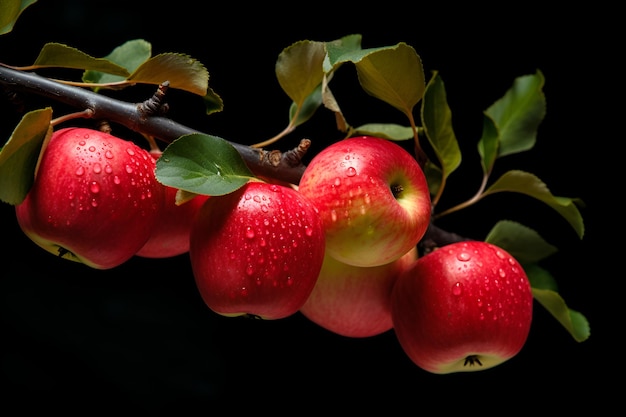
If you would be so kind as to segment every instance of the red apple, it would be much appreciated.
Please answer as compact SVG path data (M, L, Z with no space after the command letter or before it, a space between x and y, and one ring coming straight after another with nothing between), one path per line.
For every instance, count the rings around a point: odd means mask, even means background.
M317 207L322 218L326 236L327 252L335 259L354 266L370 267L389 263L401 257L419 242L428 227L431 211L431 200L425 175L414 157L398 144L385 139L366 136L343 139L332 144L313 157L304 172L299 185L299 191Z
M479 240L449 244L421 257L412 266L399 276L393 288L391 301L393 325L400 345L413 362L426 371L439 374L482 370L494 367L514 357L524 346L531 326L533 297L528 279L523 268L509 253L494 245Z
M213 196L206 201L196 216L191 230L189 255L194 276L200 293L207 306L216 313L227 316L247 315L264 319L280 319L296 313L309 296L314 286L323 262L325 243L321 219L315 206L302 195L292 188L260 181L252 181L235 191L223 196Z
M148 258L167 258L183 254L189 252L189 238L192 221L195 215L208 197L207 195L197 195L189 200L178 203L176 197L178 189L168 186L163 185L164 189L164 204L160 215L156 222L150 237L144 246L137 252L137 256ZM151 154L156 160L162 153L157 151L152 151Z
M109 269L122 264L134 255L148 240L163 203L163 187L155 178L155 161L148 151L131 142L100 131L84 128L64 128L54 132L41 157L33 185L23 202L16 206L17 221L25 234L39 246L54 254L73 261L80 262L97 269Z
M326 329L343 336L352 337L368 337L377 335L392 329L390 298L393 285L397 277L410 265L417 259L417 250L416 246L403 256L387 264L371 267L360 267L347 264L337 260L326 254L317 282L311 294L300 310L302 314L313 322Z

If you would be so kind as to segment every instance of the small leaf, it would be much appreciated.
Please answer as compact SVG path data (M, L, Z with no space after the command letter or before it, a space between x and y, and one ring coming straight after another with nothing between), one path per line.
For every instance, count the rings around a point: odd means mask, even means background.
M590 328L587 319L579 312L569 309L560 295L553 291L532 288L533 297L556 318L559 323L561 323L577 342L582 342L588 339L590 335Z
M223 101L219 95L212 90L209 86L207 89L207 94L203 97L203 101L205 105L206 114L208 115L213 113L222 111L224 106Z
M393 47L377 50L365 56L359 61L355 63L360 84L367 93L393 106L409 116L411 115L414 107L423 97L425 90L425 76L420 58L413 48L405 43L400 43Z
M289 111L289 119L294 128L308 121L315 113L322 103L321 84L300 104L299 112L298 109L298 105L293 101Z
M224 195L236 190L253 178L254 176L239 153L230 143L219 137L197 133L180 136L167 146L157 161L156 168L156 179L165 185L193 193L207 195Z
M556 247L548 243L534 230L517 222L507 220L503 220L496 223L487 236L485 240L507 251L522 264L535 263L552 255L558 251Z
M125 77L130 73L124 68L105 59L92 57L74 48L58 43L46 43L40 52L33 66L41 68L48 67L55 67L77 69L98 71Z
M542 89L545 81L542 73L538 70L535 75L529 75L517 78L504 96L488 108L485 112L493 121L497 129L499 137L498 157L525 151L531 149L535 144L538 127L546 115L546 101Z
M108 55L104 58L126 69L129 74L136 70L137 68L151 57L151 44L143 39L138 39L125 42L123 45L117 47ZM90 83L98 83L102 84L119 82L125 80L127 75L122 76L118 75L109 74L97 71L89 70L84 73L82 78L83 82Z
M545 184L536 176L527 172L516 170L512 170L505 173L483 193L482 197L499 192L515 192L524 194L543 202L558 212L574 229L581 240L584 233L584 225L582 216L576 204L582 204L582 200L569 198L553 196Z
M499 133L494 121L485 113L483 120L483 127L482 136L477 146L479 155L480 155L482 168L485 175L489 175L491 172L498 156L498 148L500 144L499 139Z
M408 140L413 138L413 128L409 126L404 126L391 123L368 123L355 128L355 133L361 135L367 135L380 137L396 141Z
M20 15L26 8L35 3L38 0L4 0L0 2L0 35L2 35L11 32Z
M298 108L301 108L306 99L320 86L324 75L323 64L325 57L325 48L323 42L307 41L300 41L284 49L279 55L275 67L275 72L280 86L290 99L295 103Z
M436 72L435 72L427 86L422 104L421 115L424 131L441 165L442 179L445 180L453 171L457 169L461 162L461 152L452 125L452 115L448 105L444 83Z
M35 171L42 145L47 136L52 134L51 120L52 112L51 107L26 113L5 145L0 151L0 200L15 206L22 202L33 184Z
M344 63L349 61L352 59L346 57L363 50L361 49L362 34L354 34L352 35L348 35L334 41L326 42L325 46L327 55L324 64L323 69L326 74L330 73L335 70Z
M129 82L159 85L165 81L169 81L170 87L190 92L202 96L206 96L208 87L209 74L205 67L198 61L185 54L175 53L164 53L151 58L138 67L127 79Z

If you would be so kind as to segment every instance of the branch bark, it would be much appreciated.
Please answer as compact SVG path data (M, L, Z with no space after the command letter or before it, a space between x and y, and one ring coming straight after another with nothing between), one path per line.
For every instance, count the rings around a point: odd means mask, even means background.
M145 112L140 111L140 103L130 103L105 96L80 87L66 85L31 72L20 71L0 65L0 82L10 91L21 91L41 96L81 109L88 109L93 113L93 118L108 120L140 133L152 136L168 143L183 135L194 133L203 133L174 121L166 117L155 115L146 116ZM294 158L294 151L281 152L265 150L261 148L256 148L229 141L256 175L286 181L297 185L306 167L299 158ZM303 148L302 144L297 148Z

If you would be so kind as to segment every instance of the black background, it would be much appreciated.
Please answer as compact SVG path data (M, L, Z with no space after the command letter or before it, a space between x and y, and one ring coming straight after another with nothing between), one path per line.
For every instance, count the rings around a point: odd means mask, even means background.
M601 368L608 369L599 347L603 326L594 297L590 257L598 242L597 202L588 168L590 155L584 150L588 139L581 124L592 68L602 67L602 55L593 45L604 40L602 30L594 41L584 29L594 17L576 9L553 17L538 9L445 8L403 7L392 2L375 9L335 10L320 3L277 8L264 5L240 6L236 13L197 5L142 3L119 2L43 1L26 10L12 33L0 38L0 61L12 65L30 65L45 42L60 42L99 58L129 39L142 38L152 43L153 53L184 52L204 63L210 74L210 86L224 99L224 112L205 117L199 100L174 91L170 97L172 119L239 143L252 144L268 138L286 127L289 102L277 83L273 68L280 50L301 39L328 41L353 33L363 34L363 47L389 46L404 41L416 49L428 74L436 69L445 83L456 133L464 153L463 168L451 177L446 203L470 197L479 185L480 174L475 145L482 131L482 111L503 95L516 77L543 71L548 111L533 151L499 160L499 170L521 169L536 173L556 195L583 198L586 236L580 241L565 222L544 205L523 197L494 197L445 220L444 227L481 239L498 219L511 218L534 227L561 250L544 265L554 274L567 305L585 314L591 324L592 338L579 344L536 302L533 326L526 346L514 359L485 372L441 376L428 374L412 364L399 347L392 332L368 339L350 339L331 334L298 315L280 321L266 322L221 318L207 309L197 293L186 255L164 260L134 259L114 270L96 271L54 257L36 247L19 231L11 205L1 204L3 246L0 285L0 315L2 319L2 355L3 403L27 410L45 410L89 415L121 411L168 415L177 413L251 410L295 414L315 410L379 410L388 414L416 414L430 410L470 409L488 413L497 402L506 402L503 412L522 407L565 410L602 402L597 394ZM352 125L387 120L405 124L403 117L360 91L354 71L346 66L333 81L335 95ZM321 109L312 120L275 146L287 150L303 136L313 139L313 152L340 137L329 112ZM1 132L6 139L20 118L2 101ZM27 106L42 107L37 97L26 97ZM54 105L55 117L68 110Z

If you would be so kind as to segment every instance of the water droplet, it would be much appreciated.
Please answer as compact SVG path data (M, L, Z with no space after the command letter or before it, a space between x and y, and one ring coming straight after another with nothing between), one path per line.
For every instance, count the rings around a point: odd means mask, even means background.
M453 295L457 296L461 295L462 291L462 283L458 282L457 282L453 285L452 290Z
M133 168L129 165L126 165L125 168L126 172L130 174L133 172Z
M347 170L346 174L348 177L352 177L356 175L356 169L353 167L349 167Z
M497 250L496 253L496 254L499 258L504 259L505 257L505 256L501 251Z
M127 152L128 155L133 156L135 155L135 153L133 149L131 148L127 148L126 152Z
M110 150L107 150L105 153L105 157L108 159L113 159L114 155L113 154Z
M310 226L305 226L305 234L310 237L311 235L312 237L313 232L312 228L308 227Z
M506 276L506 272L502 269L500 268L498 271L499 276L503 278Z
M113 170L111 166L107 164L106 166L105 164L105 169L104 169L107 174L113 173L112 172Z
M100 164L99 163L95 163L93 167L93 172L97 174L101 173L102 169Z
M267 205L263 204L262 203L261 208L262 212L266 213L268 212L268 208Z
M258 203L262 202L261 201L261 200L260 196L256 195L253 198L254 201Z
M77 168L75 172L77 176L82 176L85 172L84 167L81 166Z
M120 178L116 175L113 180L114 183L119 185L121 182Z
M465 262L470 260L471 258L471 254L467 252L461 252L457 254L457 259L460 261Z
M91 152L95 152L96 150L95 146L91 146L87 149Z
M246 273L248 276L252 276L254 272L253 266L252 265L248 265L246 268Z
M90 184L90 191L93 193L99 193L100 189L100 185L95 181L92 181Z
M341 180L340 178L336 178L334 182L335 187L336 186L340 186L341 184Z
M246 232L245 234L247 238L251 239L255 237L255 233L253 229L251 227L247 227Z
M333 222L337 221L337 214L335 210L331 210L331 219Z
M83 137L86 139L89 139L90 135L87 133L85 133Z
M98 206L98 203L96 199L92 199L91 204L92 208L93 206L94 208Z

